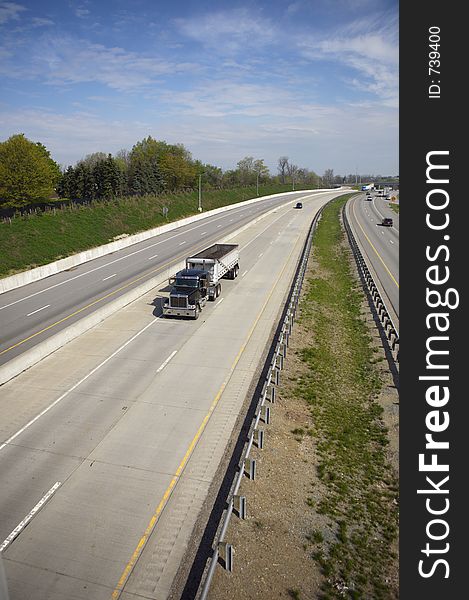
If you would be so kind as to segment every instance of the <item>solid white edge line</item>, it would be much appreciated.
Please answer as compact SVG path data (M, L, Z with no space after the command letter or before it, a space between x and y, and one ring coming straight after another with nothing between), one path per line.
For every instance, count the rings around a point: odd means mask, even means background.
M27 314L26 316L28 316L28 317L34 314L47 308L51 306L52 305L47 305L43 307L36 310L32 312Z
M44 505L51 497L60 486L62 482L56 482L34 507L30 512L15 528L8 536L3 542L0 546L0 553L4 551L9 545L21 532L32 519L35 515Z
M157 243L150 245L131 253L116 259L85 272L53 285L29 295L19 299L6 305L0 307L0 310L2 310L18 303L55 288L75 280L84 276L92 273L105 267L130 257L134 255L142 252L152 247L161 243L162 242L157 242Z
M202 223L200 224L159 241L121 257L94 268L90 270L53 285L12 302L6 305L0 306L0 311L30 298L70 282L76 279L90 274L98 270L142 252L150 248L163 243L206 225L206 223ZM209 222L212 223L218 220L226 218L224 214L220 216L209 217ZM318 197L324 194L324 192L306 196L306 198L314 197ZM266 202L267 206L274 204L272 200ZM234 212L243 209L239 208L234 210ZM223 226L221 225L216 228Z
M224 299L224 297L222 297L217 303L214 308L214 309L218 307Z
M248 271L246 271L242 273L241 277L244 277L246 275Z
M22 433L38 420L51 409L67 396L86 380L96 372L147 329L154 324L161 318L157 317L128 340L108 357L64 393L52 403L32 419L24 426L4 442L0 446L0 451L2 450Z
M161 365L157 370L156 373L158 373L162 371L167 365L177 352L177 350L174 350L170 355Z

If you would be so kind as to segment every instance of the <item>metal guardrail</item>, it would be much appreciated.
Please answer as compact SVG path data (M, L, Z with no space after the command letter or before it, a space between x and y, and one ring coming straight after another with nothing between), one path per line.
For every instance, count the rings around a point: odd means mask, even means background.
M397 366L399 362L399 332L393 321L389 311L383 298L363 256L349 224L344 205L342 212L343 222L358 269L360 276L365 287L368 291L369 295L372 300L389 346L391 354Z
M246 518L246 498L237 494L244 475L253 480L256 476L256 460L250 457L250 452L253 445L262 450L264 443L265 426L270 423L271 409L276 397L276 387L280 382L280 372L283 368L293 324L297 309L312 244L314 233L322 212L323 206L313 219L303 251L301 255L287 301L272 344L274 350L260 394L258 398L254 416L249 429L239 463L227 498L226 505L217 529L212 546L212 555L201 581L196 597L199 600L206 600L217 564L221 564L227 571L232 571L234 554L233 546L224 539L233 512L241 519Z
M280 382L280 375L286 355L293 324L306 271L314 234L322 213L323 206L314 218L298 265L290 292L272 344L273 351L265 377L254 413L254 417L249 428L243 450L226 501L226 505L216 531L212 545L212 555L208 562L196 595L197 600L206 600L214 573L218 563L228 571L233 571L234 553L233 546L224 539L233 513L242 519L246 519L246 497L238 494L243 476L253 480L256 476L256 460L250 457L252 446L262 449L264 445L265 428L270 422L272 406L276 398L276 388ZM398 363L399 357L399 335L384 301L356 242L347 219L344 206L342 215L345 229L358 267L359 274L373 302L394 360Z

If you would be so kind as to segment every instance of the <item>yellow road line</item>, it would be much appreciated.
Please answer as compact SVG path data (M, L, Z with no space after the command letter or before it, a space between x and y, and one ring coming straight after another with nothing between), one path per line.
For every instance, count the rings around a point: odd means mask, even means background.
M180 254L177 258L173 258L172 260L165 263L159 267L133 280L121 287L108 294L97 299L85 306L61 319L38 331L28 337L21 340L15 344L1 351L0 352L0 356L5 353L23 344L41 334L62 323L100 302L114 295L153 273L161 271L180 260L186 254ZM208 239L195 248L194 253L198 252L200 248L206 247ZM209 239L216 239L216 232L214 232L209 237ZM282 205L276 208L283 208ZM230 233L225 234L230 236Z
M38 331L26 338L7 348L0 352L0 356L1 355L21 345L37 336L62 323L89 308L94 305L128 287L143 278L150 274L159 270L160 269L155 270L150 272L143 276L132 281L108 294L97 299L85 306L44 328Z
M37 336L66 321L89 308L127 288L132 285L149 276L167 268L173 263L175 263L182 259L180 258L186 254L182 254L166 263L129 282L123 286L97 299L92 302L68 315L44 328L21 340L15 344L1 351L0 352L0 356L5 353L23 344ZM206 245L206 240L205 243L199 245L194 251L195 252Z
M227 376L221 386L200 426L190 444L174 475L154 513L148 525L138 543L117 584L112 595L112 600L117 600L120 596L127 581L140 556L142 551L158 520L161 513L166 505L173 490L206 426L222 395L262 315L288 264L297 244L295 244L292 249L289 256L271 289L250 330L240 350L233 363Z
M383 259L365 232L358 220L355 211L355 203L353 203L352 206L352 211L355 218L355 220L358 225L366 238L368 242L376 254L386 270L392 280L396 285L399 289L399 284L394 277L385 263Z

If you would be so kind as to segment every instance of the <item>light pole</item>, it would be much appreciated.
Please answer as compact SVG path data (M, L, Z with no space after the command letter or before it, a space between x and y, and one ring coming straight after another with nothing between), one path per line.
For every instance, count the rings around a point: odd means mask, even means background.
M258 197L259 195L259 173L257 170L256 175L256 191Z
M202 212L201 198L201 182L202 174L199 174L199 178L198 195L198 211L201 212Z

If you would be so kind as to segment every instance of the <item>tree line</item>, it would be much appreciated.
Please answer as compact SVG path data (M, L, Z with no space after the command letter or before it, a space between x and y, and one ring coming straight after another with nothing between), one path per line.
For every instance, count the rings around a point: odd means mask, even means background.
M263 159L246 156L238 162L235 169L224 171L220 168L194 159L183 144L171 144L156 140L149 136L138 142L129 150L121 150L114 155L96 152L63 169L55 162L44 145L27 139L24 134L16 134L0 144L0 208L18 208L45 203L53 199L62 199L88 201L126 196L155 195L196 189L202 176L204 189L213 188L228 188L277 183L315 188L344 183L346 178L335 176L332 169L328 169L321 178L313 171L293 165L287 156L278 158L277 175L271 175Z

